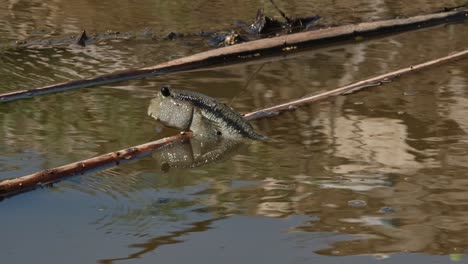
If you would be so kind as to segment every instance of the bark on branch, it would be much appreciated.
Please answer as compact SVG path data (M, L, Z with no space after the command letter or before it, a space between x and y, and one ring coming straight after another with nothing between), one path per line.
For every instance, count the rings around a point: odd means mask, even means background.
M0 198L9 196L55 182L71 176L82 174L92 169L100 169L114 165L118 165L120 162L130 160L143 155L150 153L154 150L171 143L188 139L192 136L191 133L185 133L147 143L88 159L66 165L42 171L14 179L6 180L0 182ZM464 50L447 56L378 76L329 91L283 104L267 108L249 113L244 116L247 120L252 120L276 115L282 112L291 111L302 105L336 96L347 94L367 88L378 86L391 81L395 78L415 71L429 68L429 67L464 58L468 56L468 50Z
M305 48L336 43L353 40L357 38L366 38L375 36L391 34L460 21L468 19L468 8L456 11L444 12L407 18L362 23L304 32L253 41L216 49L200 53L163 63L154 66L103 75L95 77L50 85L31 89L9 92L0 94L0 103L49 93L113 83L121 81L161 75L237 63L253 60L270 56L280 55Z

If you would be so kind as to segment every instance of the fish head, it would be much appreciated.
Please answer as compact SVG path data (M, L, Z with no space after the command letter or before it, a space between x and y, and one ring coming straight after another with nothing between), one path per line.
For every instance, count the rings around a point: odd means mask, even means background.
M176 128L187 131L191 125L194 107L190 102L179 99L174 96L168 86L163 86L158 94L152 99L148 108L148 115L154 118L166 126Z

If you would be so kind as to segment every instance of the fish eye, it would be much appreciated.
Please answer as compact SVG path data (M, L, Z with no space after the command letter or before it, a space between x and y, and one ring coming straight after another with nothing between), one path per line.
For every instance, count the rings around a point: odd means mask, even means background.
M161 87L161 94L165 97L169 96L170 95L169 86L165 85Z

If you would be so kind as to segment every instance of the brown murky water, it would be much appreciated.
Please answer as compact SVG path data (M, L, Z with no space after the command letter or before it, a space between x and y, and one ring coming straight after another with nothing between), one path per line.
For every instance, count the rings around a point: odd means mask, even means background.
M271 142L242 146L220 161L188 169L187 165L161 166L165 153L157 153L139 160L63 181L53 186L0 201L0 250L3 263L366 263L385 261L389 263L443 263L467 261L468 235L468 61L464 60L411 75L377 88L311 105L290 113L254 122L255 127L271 138ZM158 125L145 113L150 100L161 84L195 90L220 99L241 112L247 112L323 91L372 76L468 48L467 23L451 25L304 52L289 57L229 67L134 81L43 96L0 105L0 179L19 176L157 139L178 132ZM0 43L37 36L77 33L84 28L89 32L151 30L154 35L227 29L237 20L251 21L258 7L274 12L268 1L90 1L42 1L0 0ZM149 65L208 49L206 43L189 39L170 41L143 38L128 40L108 41L86 46L39 47L0 51L1 92L31 87ZM422 14L465 3L461 1L290 1L277 3L291 15L322 15L322 24L339 24ZM184 154L187 148L164 150Z

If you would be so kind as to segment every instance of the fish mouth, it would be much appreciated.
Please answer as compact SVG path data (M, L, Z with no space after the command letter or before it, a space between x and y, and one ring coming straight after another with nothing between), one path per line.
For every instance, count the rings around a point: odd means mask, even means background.
M159 117L155 116L156 115L152 112L148 113L149 116L153 118L157 121L160 121Z

